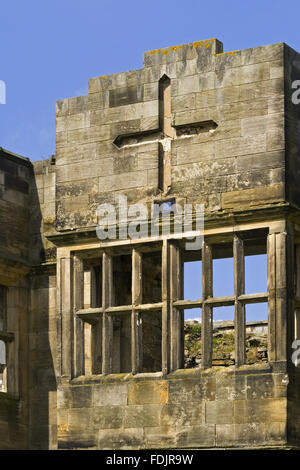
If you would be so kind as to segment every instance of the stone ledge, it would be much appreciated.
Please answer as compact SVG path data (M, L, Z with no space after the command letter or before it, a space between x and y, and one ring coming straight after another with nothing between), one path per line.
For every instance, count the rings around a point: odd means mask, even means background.
M166 381L172 381L176 379L193 379L224 376L254 375L267 373L268 374L283 372L286 370L286 362L280 362L280 364L274 363L269 363L244 365L239 367L231 366L227 367L223 366L206 369L197 368L185 369L179 369L169 373L165 378L162 372L150 373L142 373L134 375L131 373L124 373L104 375L81 376L72 379L67 383L72 386L85 385L118 383L165 380Z

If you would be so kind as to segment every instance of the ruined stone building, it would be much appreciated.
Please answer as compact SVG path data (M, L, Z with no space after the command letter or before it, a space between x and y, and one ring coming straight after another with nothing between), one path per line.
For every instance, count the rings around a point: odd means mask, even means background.
M0 148L0 449L84 449L200 448L298 446L300 442L300 370L292 363L293 341L299 337L300 287L300 107L292 98L295 80L300 79L300 55L283 43L223 53L220 41L214 39L145 52L142 69L89 79L88 95L58 101L56 115L56 154L49 159L35 162ZM102 204L117 204L126 195L128 205L142 202L149 212L154 205L191 204L205 209L203 244L196 250L186 250L185 236L101 239L97 235L97 207ZM268 360L257 364L247 364L245 341L247 305L268 302ZM234 306L235 364L227 368L213 365L213 312L219 306ZM184 310L202 307L202 364L192 368L184 368ZM268 290L251 294L245 291L244 258L256 254L267 254ZM214 295L212 268L214 259L233 258L234 292L222 297ZM195 281L200 286L197 300L187 300L183 287L184 263L202 260L202 272ZM125 228L119 218L116 234Z

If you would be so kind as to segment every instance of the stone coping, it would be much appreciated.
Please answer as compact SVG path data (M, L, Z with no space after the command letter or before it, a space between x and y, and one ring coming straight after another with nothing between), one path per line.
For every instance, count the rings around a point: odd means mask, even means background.
M114 383L120 383L136 381L170 380L185 379L210 378L224 376L251 375L277 373L287 373L287 362L279 362L277 363L268 363L244 365L239 367L231 366L217 366L207 369L194 368L188 369L179 369L164 376L162 372L148 373L142 373L134 375L131 373L125 373L102 375L82 376L74 378L69 381L61 381L62 386L67 383L72 386Z

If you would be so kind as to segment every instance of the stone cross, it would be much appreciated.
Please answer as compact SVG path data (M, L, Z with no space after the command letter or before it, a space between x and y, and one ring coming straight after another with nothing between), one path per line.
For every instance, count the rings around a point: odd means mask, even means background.
M171 144L173 140L178 139L191 138L192 136L201 132L207 132L216 128L217 124L212 120L197 122L192 122L188 125L180 126L176 126L172 124L171 101L171 80L165 75L159 80L159 128L152 131L144 131L123 135L119 135L115 138L114 143L118 148L136 147L142 145L154 142L158 142L159 146L159 164L158 187L166 197L171 188Z

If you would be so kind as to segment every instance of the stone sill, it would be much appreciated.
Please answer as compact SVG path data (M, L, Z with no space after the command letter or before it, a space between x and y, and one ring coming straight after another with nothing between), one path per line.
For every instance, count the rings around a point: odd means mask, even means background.
M152 373L142 373L133 375L132 373L119 373L115 374L101 375L81 376L70 380L70 385L85 385L97 383L116 383L133 381L138 380L160 380L164 378L162 372L156 372Z
M168 380L220 376L227 376L271 373L282 372L286 372L286 363L272 363L244 365L239 367L231 366L227 367L223 366L206 369L195 368L191 369L179 369L170 373L165 377L162 372L148 373L141 373L133 375L132 373L121 373L117 374L101 375L82 376L74 378L68 382L72 385L86 385L106 383L120 383L136 381L155 380Z

